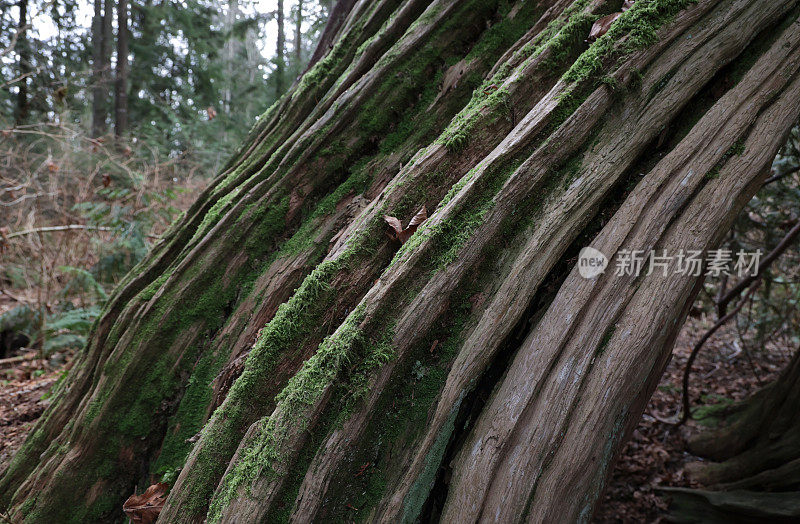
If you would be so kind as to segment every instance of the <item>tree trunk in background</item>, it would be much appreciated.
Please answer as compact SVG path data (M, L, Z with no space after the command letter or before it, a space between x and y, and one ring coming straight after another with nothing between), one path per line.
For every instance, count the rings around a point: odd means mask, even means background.
M284 6L283 0L278 0L276 12L277 30L277 35L274 78L275 78L276 99L283 95L285 88L285 29Z
M92 56L93 66L91 79L92 83L92 137L97 137L105 134L106 128L107 107L108 97L105 82L108 66L105 53L107 34L105 30L105 16L103 10L103 0L94 0L94 15L92 21Z
M110 101L111 99L112 74L111 65L112 47L114 42L113 25L114 15L114 0L104 0L103 27L103 36L104 34L102 49L103 70L102 85L104 92L105 101L104 112L106 118L110 117L111 105Z
M117 7L117 54L115 86L115 125L114 132L117 137L122 137L127 130L128 124L128 73L129 69L128 58L128 40L129 36L128 21L128 5L127 0L118 0Z
M306 67L308 70L326 54L330 51L336 38L339 34L342 25L349 15L355 4L355 0L338 0L332 7L328 9L328 21L320 37L317 45ZM320 4L330 6L332 0L328 0Z
M302 31L303 9L303 0L298 0L296 8L295 19L294 51L295 67L300 70L302 62Z
M28 0L19 0L17 5L18 7L18 34L16 43L16 47L18 58L18 71L19 79L16 83L18 90L16 101L15 122L17 126L24 124L27 120L30 110L30 103L28 90L29 76L31 69L30 43L27 34L28 16L27 12L28 8Z
M257 123L237 156L115 291L78 362L0 481L0 500L18 520L33 522L96 521L119 519L122 500L160 478L172 486L159 522L365 521L588 521L610 468L655 387L702 279L679 273L580 277L575 262L579 249L590 244L613 260L630 250L707 250L715 247L757 187L800 110L800 11L797 0L638 0L596 43L586 43L594 20L619 8L620 1L381 0L351 4L323 44L330 50ZM386 214L407 224L423 205L431 215L403 245L387 236Z
M223 110L229 113L234 82L234 73L237 44L238 43L233 33L236 22L238 11L238 0L229 0L225 21L225 25L227 36L224 49L225 53L227 77L227 84L222 93L223 106Z

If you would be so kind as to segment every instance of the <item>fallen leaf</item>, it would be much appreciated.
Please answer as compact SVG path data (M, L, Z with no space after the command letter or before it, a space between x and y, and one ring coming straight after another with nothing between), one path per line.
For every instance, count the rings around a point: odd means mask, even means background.
M4 250L6 245L9 241L8 237L7 236L8 232L8 228L6 227L0 227L0 252L1 254Z
M423 206L411 220L406 228L402 228L402 223L396 217L384 215L384 219L388 225L392 228L393 233L389 234L390 238L395 240L399 240L401 244L406 242L416 231L421 224L428 218L425 206Z
M110 183L111 183L111 178L109 174L105 173L102 176L102 181L103 187L109 187Z
M594 24L591 29L588 39L589 42L593 42L607 33L611 26L622 13L621 12L617 12L598 19Z
M387 223L394 231L396 236L402 233L403 229L401 222L396 217L388 216L384 216L384 219Z
M168 490L168 485L165 483L159 483L149 486L146 491L140 495L135 494L129 497L123 505L123 512L134 522L145 524L150 524L156 521L164 504Z

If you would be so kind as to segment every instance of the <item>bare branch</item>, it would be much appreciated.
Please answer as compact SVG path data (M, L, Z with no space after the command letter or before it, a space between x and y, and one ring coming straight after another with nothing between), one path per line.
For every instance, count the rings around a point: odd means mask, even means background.
M96 226L76 224L69 224L71 225L55 226L48 226L14 232L7 234L5 238L9 239L22 236L46 232L61 232L79 230L115 231L115 228L104 226ZM147 234L148 238L160 239L160 236Z
M788 247L792 242L800 233L800 220L798 220L792 228L784 237L780 242L768 255L764 257L760 264L756 274L747 276L728 291L717 301L717 309L720 315L724 315L728 304L740 294L757 279L761 277L763 273Z

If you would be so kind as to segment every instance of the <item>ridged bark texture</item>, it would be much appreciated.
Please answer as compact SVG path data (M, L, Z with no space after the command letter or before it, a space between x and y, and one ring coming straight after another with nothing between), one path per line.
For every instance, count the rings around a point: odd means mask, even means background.
M574 264L580 247L591 245L611 258L623 251L712 249L762 181L764 171L800 111L800 37L797 0L637 0L597 42L586 42L594 21L621 8L621 1L380 0L347 2L326 54L258 121L240 152L113 295L82 356L0 482L0 503L25 522L114 521L126 496L161 477L173 485L159 522L366 521L588 521L616 453L636 423L669 357L674 339L702 279L681 274L580 277ZM388 237L384 214L407 222L424 204L431 216L403 246Z

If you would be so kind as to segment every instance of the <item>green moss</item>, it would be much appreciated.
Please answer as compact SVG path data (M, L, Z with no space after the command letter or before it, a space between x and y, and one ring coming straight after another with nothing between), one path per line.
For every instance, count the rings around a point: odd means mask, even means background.
M454 153L463 150L473 136L479 122L484 126L491 121L508 113L509 99L509 89L505 82L515 70L523 70L528 62L548 50L550 54L547 61L543 64L544 68L555 69L567 63L582 46L582 42L597 16L582 11L589 4L588 0L581 0L574 3L558 18L549 24L546 29L531 42L522 47L507 64L499 68L497 73L475 90L469 104L454 118L438 140ZM520 62L524 56L524 61L515 68L508 64Z
M446 448L455 427L455 422L461 401L455 403L450 415L442 428L424 461L425 463L423 470L413 484L404 500L404 512L401 522L412 523L418 519L424 504L434 484L436 475L443 460Z
M171 418L159 455L151 469L151 474L162 477L162 481L172 484L183 465L193 445L188 440L196 434L202 427L213 393L212 382L227 359L227 355L223 352L215 354L209 352L203 354L196 364L186 385L185 391L175 414Z
M141 291L138 296L139 300L144 301L148 301L153 298L156 293L165 283L172 273L172 270L167 271L157 278Z
M327 387L340 372L344 364L352 359L355 346L363 343L363 333L359 324L364 320L364 308L360 305L351 313L334 334L325 339L316 352L291 379L276 399L280 406L273 415L263 421L259 433L247 447L241 451L239 459L221 481L220 487L209 508L208 522L216 522L221 518L223 510L235 496L240 486L249 486L259 474L268 474L278 464L285 460L280 450L284 435L291 431L304 431L310 423L306 409L317 402ZM385 355L381 349L380 353L368 358L381 363ZM283 424L292 424L291 429Z
M739 137L723 155L717 163L704 175L703 179L707 181L713 180L719 177L721 170L728 161L734 156L741 156L745 150L745 143L744 138Z
M637 0L632 7L623 13L612 25L607 33L598 39L581 55L564 75L563 79L568 82L576 83L596 78L603 69L604 61L616 60L631 52L648 47L657 41L657 30L672 20L676 14L698 0ZM624 44L620 43L624 39Z
M26 517L30 513L34 506L36 498L35 497L31 497L24 502L20 507L19 511L22 517Z
M692 418L705 427L717 427L726 417L731 412L731 408L735 405L734 401L728 398L723 397L702 399L706 402L716 399L717 403L711 404L705 404L697 406L692 409Z
M280 356L298 345L301 338L309 329L308 321L329 305L331 296L330 279L342 266L342 261L328 261L321 264L307 276L292 297L279 307L271 321L262 329L258 339L249 353L243 373L234 383L222 405L217 409L203 431L207 434L196 460L196 472L188 498L188 507L191 512L204 512L219 478L225 470L227 460L218 457L230 457L235 450L242 436L243 421L247 419L250 403L264 401L261 392L263 379L271 376Z

